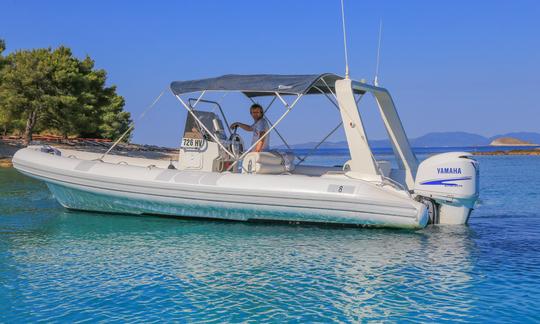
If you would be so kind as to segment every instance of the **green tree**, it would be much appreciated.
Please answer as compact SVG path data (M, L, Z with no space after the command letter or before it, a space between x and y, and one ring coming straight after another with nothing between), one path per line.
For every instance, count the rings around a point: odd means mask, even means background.
M87 136L112 139L121 130L127 129L130 122L130 114L123 111L124 99L116 94L116 87L106 87L106 71L94 69L94 61L87 57L82 60L77 59L67 47L62 46L54 50L47 49L21 50L8 55L5 59L5 63L0 72L0 100L4 114L10 118L24 121L24 138L26 143L31 142L34 131L45 130L55 130L66 138L70 135ZM113 131L114 126L119 129Z
M32 133L40 115L47 106L52 104L52 99L55 95L53 86L51 81L52 69L50 62L50 50L42 49L15 52L6 57L7 61L2 69L2 80L0 86L0 99L3 103L5 114L11 117L22 119L26 121L24 130L25 140L28 143L32 138Z
M6 48L6 44L4 40L2 39L0 39L0 70L3 67L4 63L5 60L3 56L3 52L4 52Z
M115 95L115 88L113 87L108 89L110 93L104 99L107 103L102 110L101 123L99 129L100 129L100 133L104 138L115 139L119 138L129 127L131 122L129 113L122 110L125 103L125 98ZM125 141L129 140L131 134L129 134L125 137ZM129 123L125 122L129 119Z
M5 109L2 101L0 101L0 126L2 131L2 135L7 135L7 127L9 123L7 114L7 110ZM3 53L6 47L5 46L5 41L2 39L0 39L0 72L2 69L4 60L3 55ZM1 77L0 79L0 85L1 83Z
M2 68L4 63L3 52L5 51L6 47L5 41L2 39L0 39L0 69Z

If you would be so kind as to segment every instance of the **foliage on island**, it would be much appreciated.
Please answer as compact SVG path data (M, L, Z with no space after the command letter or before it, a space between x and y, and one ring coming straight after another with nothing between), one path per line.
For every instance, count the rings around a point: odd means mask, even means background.
M116 86L106 86L106 72L102 69L95 69L94 61L88 56L81 60L74 56L69 48L62 46L55 49L47 48L43 49L19 50L5 56L1 55L5 49L5 42L0 39L0 131L3 135L12 134L22 134L26 143L31 142L33 134L46 132L58 134L66 138L72 136L96 138L115 139L127 130L131 122L129 113L123 110L125 100L116 93Z

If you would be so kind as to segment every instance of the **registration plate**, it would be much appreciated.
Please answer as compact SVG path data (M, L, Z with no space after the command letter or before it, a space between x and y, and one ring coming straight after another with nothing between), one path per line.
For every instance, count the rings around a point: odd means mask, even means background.
M204 146L204 144L205 140L203 139L185 138L182 139L181 147L186 148L200 148Z

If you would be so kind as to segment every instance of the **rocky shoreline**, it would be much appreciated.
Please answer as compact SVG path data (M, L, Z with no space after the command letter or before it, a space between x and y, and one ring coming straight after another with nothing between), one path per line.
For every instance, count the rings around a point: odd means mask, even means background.
M169 160L178 160L178 149L149 145L130 144L120 143L112 150L110 154L134 157ZM104 153L112 146L113 142L106 142L81 139L69 139L67 140L56 140L52 141L44 140L37 140L32 142L31 145L50 145L55 147L76 150L81 150L98 153ZM0 139L0 167L12 167L11 160L16 151L24 147L22 140L18 139Z

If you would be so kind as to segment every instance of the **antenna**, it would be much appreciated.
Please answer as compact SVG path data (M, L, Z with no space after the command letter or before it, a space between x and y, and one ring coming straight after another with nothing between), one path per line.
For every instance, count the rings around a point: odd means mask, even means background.
M344 0L341 0L341 8L342 20L343 38L344 44L345 64L345 78L349 80L349 73L348 54L346 36L345 18L344 9Z
M378 86L379 85L378 80L379 69L380 59L381 38L382 34L382 19L380 19L379 30L378 40L377 55L376 64L375 75L373 84L376 86Z

